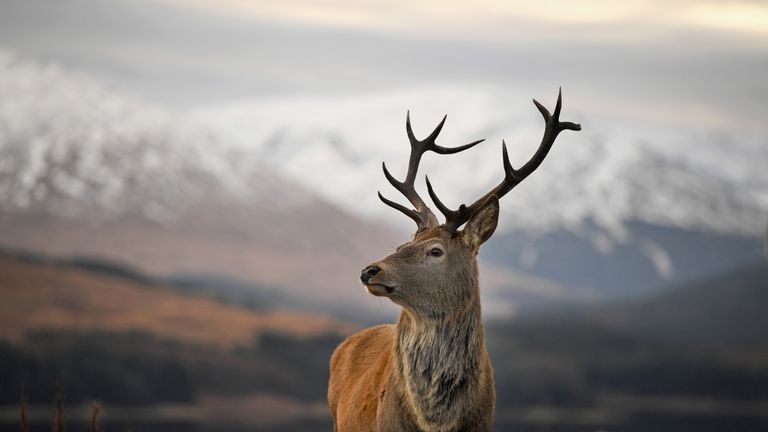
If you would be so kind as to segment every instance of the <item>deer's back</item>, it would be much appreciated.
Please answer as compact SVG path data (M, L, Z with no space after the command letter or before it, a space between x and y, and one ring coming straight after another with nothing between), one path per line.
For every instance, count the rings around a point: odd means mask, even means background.
M389 377L395 340L395 325L379 325L361 331L347 338L335 351L331 359L328 398L329 408L334 419L337 431L372 431L376 429L377 413L384 394L384 389Z

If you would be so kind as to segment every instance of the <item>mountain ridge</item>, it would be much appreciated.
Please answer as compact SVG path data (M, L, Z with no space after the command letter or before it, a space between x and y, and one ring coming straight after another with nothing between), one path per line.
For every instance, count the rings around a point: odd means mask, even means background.
M271 159L277 170L354 213L381 218L374 195L366 185L377 184L384 192L389 190L379 168L383 159L394 173L404 170L408 147L403 125L408 107L417 137L428 133L444 113L451 114L440 138L442 145L451 146L486 137L486 142L454 158L430 155L423 160L421 174L428 173L439 194L449 202L468 202L502 178L500 142L505 138L513 165L520 165L533 154L543 129L539 115L527 101L530 96L498 86L462 85L425 87L333 97L316 96L273 98L200 107L192 111L196 117L231 135L234 143ZM589 220L612 242L626 241L625 221L633 220L665 226L707 230L747 237L763 235L768 214L768 178L760 164L768 158L764 137L752 132L736 137L724 130L692 130L673 125L651 123L644 127L615 123L612 117L579 110L579 100L570 100L565 88L562 118L584 123L583 132L561 134L539 171L516 188L502 213L515 215L502 219L502 230L524 230L542 233L560 229L589 234ZM324 183L307 176L309 166L319 161L335 169ZM364 179L342 189L326 188L342 177ZM553 105L554 95L538 98L546 107ZM421 178L417 187L424 188Z
M271 169L252 154L229 145L226 138L185 116L126 96L91 77L27 59L17 54L0 50L0 69L4 78L0 84L0 242L6 247L64 256L87 255L124 263L150 273L163 275L201 273L221 274L270 286L316 302L320 308L336 305L361 305L360 298L353 295L358 269L374 258L372 251L386 249L392 232L347 213Z

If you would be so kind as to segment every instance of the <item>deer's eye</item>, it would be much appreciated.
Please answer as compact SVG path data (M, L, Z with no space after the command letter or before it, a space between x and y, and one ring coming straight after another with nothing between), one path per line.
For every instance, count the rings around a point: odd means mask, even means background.
M439 257L443 255L444 254L443 250L437 247L435 247L430 250L429 254L434 257Z

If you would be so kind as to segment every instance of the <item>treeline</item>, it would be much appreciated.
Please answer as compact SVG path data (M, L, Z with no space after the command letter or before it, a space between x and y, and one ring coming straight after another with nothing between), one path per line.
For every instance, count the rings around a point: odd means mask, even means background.
M149 405L161 402L192 402L202 394L236 395L260 392L306 399L323 399L327 382L327 363L333 350L340 340L338 335L304 338L268 332L255 339L252 344L229 349L183 345L176 342L159 340L149 334L104 332L84 333L39 332L29 336L24 345L0 344L0 405L18 404L19 389L24 389L31 400L54 400L56 387L59 382L66 388L68 403L80 403L95 400L114 405Z
M543 405L566 406L592 406L600 395L614 393L644 396L687 396L728 400L768 401L768 365L761 361L765 354L761 349L722 350L678 343L672 343L624 333L589 324L566 320L523 322L492 326L488 331L490 352L494 367L499 405L510 406Z
M63 407L64 397L64 390L62 384L58 383L56 392L55 407L55 411L52 422L54 432L65 432L65 416ZM26 392L22 389L19 405L19 432L31 432L32 430L30 426L28 401ZM95 401L91 406L90 432L101 432L101 429L98 418L101 408Z
M39 332L30 336L24 347L0 343L0 404L16 404L22 387L33 400L53 400L57 381L61 381L66 388L69 402L78 403L96 400L115 405L148 405L160 402L193 402L201 394L237 395L267 393L309 400L323 400L326 392L329 357L342 338L333 335L304 338L276 333L265 333L248 344L229 349L189 346L162 340L140 333L111 333L65 334L53 332ZM564 406L590 406L602 392L653 396L684 395L733 400L768 400L768 365L760 366L759 353L742 352L736 359L717 353L620 334L596 327L571 323L534 324L517 323L508 325L491 325L488 329L488 343L493 362L499 403L503 406L547 405Z

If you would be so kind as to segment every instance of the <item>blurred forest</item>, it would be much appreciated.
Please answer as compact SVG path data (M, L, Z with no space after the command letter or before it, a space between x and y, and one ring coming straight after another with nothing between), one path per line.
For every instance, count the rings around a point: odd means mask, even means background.
M95 398L104 408L102 423L108 428L131 424L139 430L161 430L171 423L192 430L327 430L329 423L324 404L328 361L335 346L356 326L321 321L310 334L276 326L231 341L191 336L183 330L190 325L220 326L220 321L237 320L227 308L257 316L269 309L253 301L240 307L202 291L192 294L175 284L150 282L152 278L112 263L56 260L32 254L14 254L6 251L0 262L4 302L2 320L6 341L0 345L0 361L4 430L13 430L20 390L25 388L38 429L46 424L59 380L64 385L67 404L82 412ZM512 320L497 320L487 323L488 348L492 358L498 393L497 426L500 431L521 428L563 428L569 430L716 430L737 425L739 430L763 430L768 424L768 339L764 330L768 313L768 265L759 263L715 278L676 288L670 292L633 301L576 310L542 312ZM161 295L184 296L221 308L222 313L197 316L198 308L188 307L161 311L165 323L184 322L183 327L152 331L154 311L140 313L128 329L121 322L133 313L130 297L137 293L153 303ZM58 296L43 296L48 276L59 281ZM33 319L22 306L28 301L37 301ZM88 416L72 416L73 425L87 425ZM24 295L9 295L15 284L23 283ZM56 325L46 329L39 323L49 320Z

